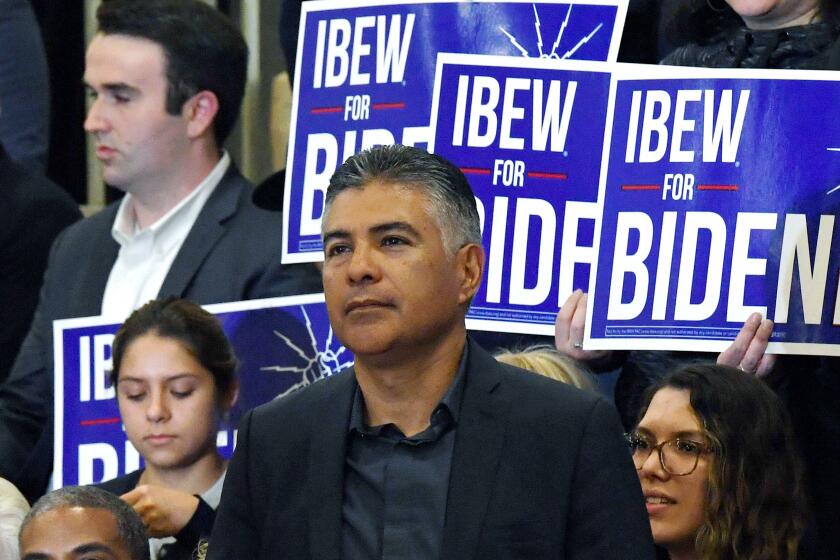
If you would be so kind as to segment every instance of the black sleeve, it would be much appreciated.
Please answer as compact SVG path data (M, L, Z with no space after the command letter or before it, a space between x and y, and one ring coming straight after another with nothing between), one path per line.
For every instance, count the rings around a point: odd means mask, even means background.
M251 465L250 448L250 427L253 411L249 411L243 418L239 427L236 450L227 470L222 495L212 532L207 556L207 560L226 560L234 558L245 558L254 559L259 557L260 543L260 536L253 513L250 474Z
M638 478L632 463L615 409L600 398L590 412L580 443L573 481L565 539L567 559L585 560L600 560L606 558L619 558L623 560L654 559L655 553L649 523Z
M195 495L199 501L197 509L186 525L175 536L176 541L183 547L187 548L191 551L196 549L199 543L203 539L209 539L214 523L216 513L210 505L199 496Z

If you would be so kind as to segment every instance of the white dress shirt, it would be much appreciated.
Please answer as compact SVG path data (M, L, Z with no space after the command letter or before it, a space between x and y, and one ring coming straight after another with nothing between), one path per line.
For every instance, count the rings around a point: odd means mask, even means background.
M230 156L225 152L215 167L193 191L173 208L153 224L142 230L138 227L131 194L126 194L119 207L111 232L112 236L120 246L118 256L111 270L103 296L101 314L119 322L124 321L131 312L157 296L167 274L179 250L204 206L230 165Z

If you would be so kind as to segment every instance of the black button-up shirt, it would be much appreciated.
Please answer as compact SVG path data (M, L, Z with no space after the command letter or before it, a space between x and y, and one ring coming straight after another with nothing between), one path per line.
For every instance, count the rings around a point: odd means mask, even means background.
M364 424L365 407L362 392L357 388L351 412L345 470L342 522L342 560L367 559L418 559L427 560L439 558L446 510L449 477L456 430L463 392L467 353L465 345L456 376L443 398L431 414L429 428L408 438L393 424L371 427Z

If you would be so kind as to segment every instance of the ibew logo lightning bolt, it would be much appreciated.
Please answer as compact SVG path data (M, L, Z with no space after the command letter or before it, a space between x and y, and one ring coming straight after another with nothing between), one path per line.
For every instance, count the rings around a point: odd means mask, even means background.
M286 390L279 394L275 398L281 397L349 367L354 365L346 349L333 335L331 326L322 348L319 349L319 344L310 319L305 308L301 306L301 310L309 336L311 347L306 349L300 347L280 331L275 330L274 334L294 353L300 358L301 365L276 365L260 367L261 371L296 374L300 375L300 380Z
M556 52L558 48L569 21L572 11L573 5L569 4L564 20L559 30L550 52L544 52L544 47L542 33L542 24L535 4L532 4L535 19L534 24L536 35L536 40L538 53L535 57L543 59L566 59L570 58L584 45L591 40L598 31L603 27L603 23L598 23L596 27L589 33L582 38L570 49L561 55ZM503 34L507 37L511 44L520 52L523 57L531 57L527 49L514 36L501 26L499 28Z

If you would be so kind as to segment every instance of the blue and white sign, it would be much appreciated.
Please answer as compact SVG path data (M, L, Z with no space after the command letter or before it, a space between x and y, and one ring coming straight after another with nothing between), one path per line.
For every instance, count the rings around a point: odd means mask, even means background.
M611 117L608 166L601 182L599 198L603 205L598 263L590 298L587 347L720 351L727 346L751 312L758 312L776 322L769 352L840 355L840 230L835 222L840 209L840 119L834 118L840 102L840 79L836 72L712 70L620 65L614 74L609 113Z
M108 379L111 363L111 343L119 326L99 317L59 320L54 323L55 357L55 412L54 487L101 482L140 468L141 458L124 434L114 391ZM240 395L228 427L219 432L217 442L223 455L230 457L235 446L236 428L242 412L353 365L353 356L333 336L322 294L209 305L205 308L219 318L240 362Z
M461 168L475 192L482 223L482 237L487 257L483 282L468 313L468 328L475 329L552 335L558 309L575 288L587 288L595 256L593 235L600 210L597 201L610 82L606 63L543 60L470 55L440 54L438 62L432 117L434 141L430 149Z
M313 262L323 260L320 226L326 188L333 172L347 157L374 145L397 143L427 147L431 139L430 112L438 52L499 55L543 61L547 66L553 59L615 60L627 7L627 0L590 0L581 2L451 1L421 2L361 0L350 7L344 1L303 2L295 78L284 201L283 262Z

